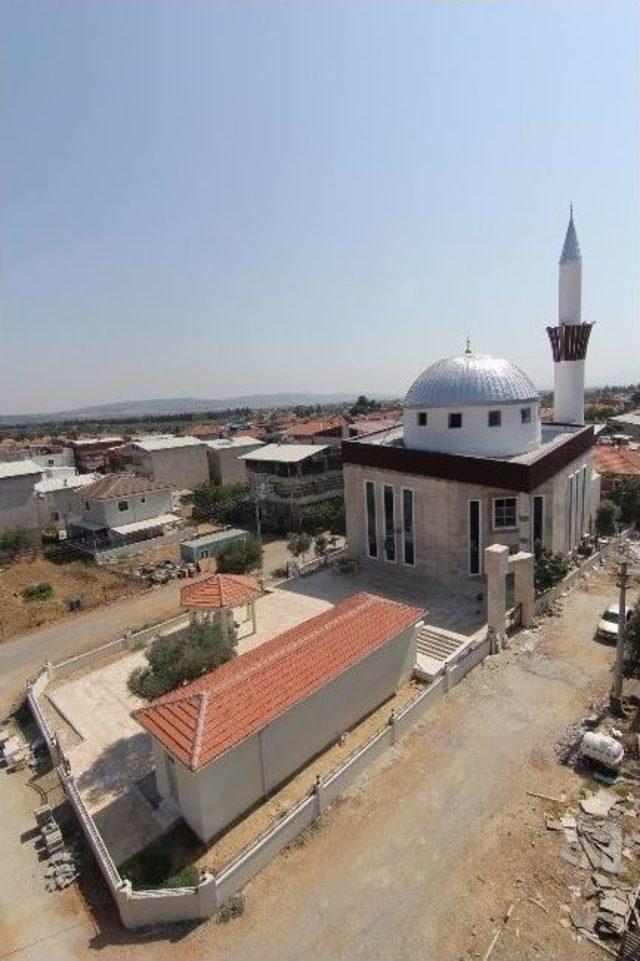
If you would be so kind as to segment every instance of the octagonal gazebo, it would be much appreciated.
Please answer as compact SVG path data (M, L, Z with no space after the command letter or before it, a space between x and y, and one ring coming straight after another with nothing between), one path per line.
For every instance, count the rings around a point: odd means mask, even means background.
M216 574L203 580L183 586L180 593L180 602L183 609L219 617L223 634L226 637L233 622L233 610L246 605L246 620L252 620L252 634L257 630L256 620L255 601L263 593L256 577L248 575L224 574Z

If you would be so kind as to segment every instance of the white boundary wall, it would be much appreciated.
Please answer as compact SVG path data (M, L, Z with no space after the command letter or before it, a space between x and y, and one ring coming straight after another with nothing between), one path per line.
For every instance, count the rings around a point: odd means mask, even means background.
M209 918L302 832L358 777L360 773L422 718L426 711L458 683L490 653L492 640L487 634L486 626L470 638L470 642L452 662L448 662L435 680L400 711L391 713L388 724L357 750L339 767L323 778L318 778L311 792L243 850L216 875L205 873L196 887L186 888L133 891L129 882L121 877L77 789L68 765L38 703L52 676L63 676L94 660L99 661L111 653L147 643L154 636L180 628L188 620L182 615L55 665L48 664L27 687L28 703L56 766L66 793L117 904L122 922L128 929L153 924ZM540 613L557 597L619 545L617 538L590 558L555 587L536 601L536 614Z
M116 902L122 922L129 929L152 924L209 918L306 828L357 778L359 774L422 717L425 712L490 653L490 642L484 630L475 635L475 640L435 681L399 712L391 712L388 724L325 778L318 779L311 792L234 858L216 875L205 873L196 887L152 890L132 890L130 883L121 877L90 814L86 808L55 737L38 703L52 676L63 676L96 659L101 661L107 653L133 646L169 629L175 629L180 617L54 665L48 664L28 687L28 703L47 745L65 791L87 840Z

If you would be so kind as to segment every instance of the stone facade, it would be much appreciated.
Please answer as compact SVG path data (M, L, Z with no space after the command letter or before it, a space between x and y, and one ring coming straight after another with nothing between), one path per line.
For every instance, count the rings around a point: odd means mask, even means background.
M465 576L469 574L469 501L480 500L480 555L492 543L505 544L512 552L532 549L533 497L543 495L543 530L542 543L556 551L568 552L576 547L582 534L590 530L599 496L598 475L593 476L592 456L590 452L576 459L530 494L446 479L414 475L347 462L343 466L348 545L352 555L361 562L403 565L402 489L413 490L415 569L431 576ZM389 485L394 491L395 562L385 559L383 489ZM365 491L365 481L374 482L377 526L377 560L369 557ZM494 525L494 499L516 497L516 524L509 529L496 529ZM579 478L572 483L579 499L571 503L574 519L570 536L568 518L570 502L568 489L571 477ZM583 470L586 481L584 515L581 500ZM499 477L500 463L496 461L496 472Z

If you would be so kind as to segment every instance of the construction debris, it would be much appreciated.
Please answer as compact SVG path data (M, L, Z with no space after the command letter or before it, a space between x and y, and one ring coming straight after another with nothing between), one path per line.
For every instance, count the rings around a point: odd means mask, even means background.
M611 808L617 803L619 799L617 795L605 788L592 795L588 798L584 799L579 802L581 807L584 812L595 817L607 817Z
M589 879L568 887L572 903L559 906L564 914L559 923L564 927L573 927L578 933L610 955L618 957L618 952L608 945L611 939L619 939L623 945L636 939L640 945L640 887L631 887L622 871L623 863L636 862L640 855L640 830L633 828L634 820L640 828L640 765L631 756L624 758L624 770L617 774L597 763L588 765L579 748L584 733L598 727L597 734L591 733L590 737L612 742L622 756L620 740L626 735L601 713L594 713L566 730L562 738L556 745L556 753L563 762L574 765L577 771L586 773L593 779L603 781L607 786L585 792L583 797L559 810L560 798L547 797L557 806L543 816L546 830L561 836L563 843L559 851L561 858L573 867L590 873ZM615 791L608 786L615 783Z

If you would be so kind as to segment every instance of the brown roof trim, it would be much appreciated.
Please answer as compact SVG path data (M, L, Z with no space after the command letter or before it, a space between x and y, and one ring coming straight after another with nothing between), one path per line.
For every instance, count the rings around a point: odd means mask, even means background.
M590 450L594 443L593 427L585 427L574 434L563 443L556 445L552 444L528 463L492 458L484 458L430 451L423 451L396 446L371 444L361 441L342 441L342 464L355 464L421 476L427 476L460 482L528 493L537 488L582 454Z

